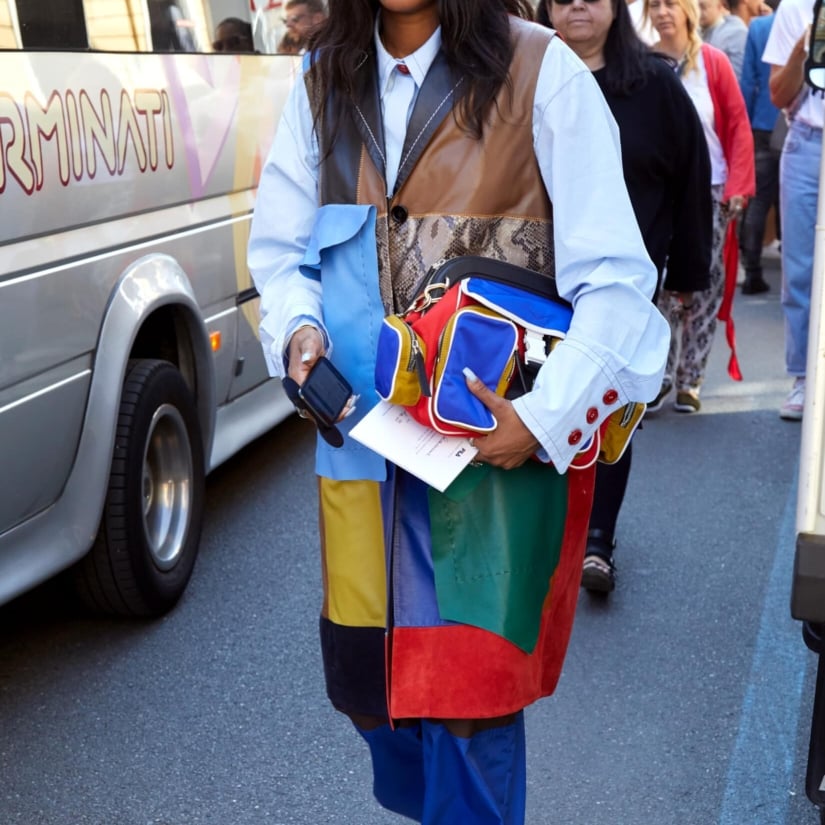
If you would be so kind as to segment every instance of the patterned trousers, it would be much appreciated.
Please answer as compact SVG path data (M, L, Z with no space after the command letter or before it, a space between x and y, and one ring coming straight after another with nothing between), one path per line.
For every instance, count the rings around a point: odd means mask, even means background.
M727 211L721 206L722 185L712 186L713 214L713 237L710 273L710 286L707 290L694 293L692 305L687 309L674 293L666 291L660 293L657 303L659 309L671 326L671 340L666 371L666 376L672 380L677 391L698 390L703 382L717 324L717 316L723 297L725 282L723 251L727 226Z

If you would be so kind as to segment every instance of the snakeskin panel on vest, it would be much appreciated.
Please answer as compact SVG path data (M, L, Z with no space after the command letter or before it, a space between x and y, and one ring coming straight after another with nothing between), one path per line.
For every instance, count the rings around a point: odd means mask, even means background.
M375 55L363 61L348 111L328 152L331 136L321 127L320 199L322 203L368 203L377 206L377 241L381 298L387 312L402 312L411 304L416 286L433 264L469 253L502 260L554 275L552 207L545 190L533 149L532 108L539 69L552 32L514 17L510 21L515 54L510 69L510 84L501 89L487 119L481 141L461 129L453 113L453 98L463 79L452 72L441 52L431 67L418 94L407 130L395 191L387 198L384 167L384 142Z

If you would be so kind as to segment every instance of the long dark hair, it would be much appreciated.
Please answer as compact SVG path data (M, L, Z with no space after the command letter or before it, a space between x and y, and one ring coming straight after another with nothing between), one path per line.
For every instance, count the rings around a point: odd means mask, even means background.
M452 70L464 80L457 90L456 109L463 127L477 138L481 136L486 113L503 85L508 83L508 71L514 53L509 33L508 14L532 20L532 7L527 0L437 0L442 36L442 49ZM380 6L379 0L329 0L329 12L326 20L313 36L310 46L314 54L313 79L317 84L318 100L328 101L330 92L334 92L334 111L324 113L335 123L343 114L354 82L355 72L373 50L374 22Z
M647 75L646 65L651 51L637 34L628 10L625 0L611 0L614 17L608 32L604 48L605 64L605 88L608 92L619 95L627 95L645 84ZM537 10L536 18L539 23L552 28L552 22L549 9L550 0L541 0Z

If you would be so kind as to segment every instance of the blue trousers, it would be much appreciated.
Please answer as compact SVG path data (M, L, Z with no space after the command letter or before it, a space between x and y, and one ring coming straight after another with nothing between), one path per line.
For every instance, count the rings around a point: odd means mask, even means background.
M422 720L411 726L392 729L387 724L368 731L356 728L369 745L373 765L375 798L383 807L426 825L523 825L525 818L526 784L526 756L523 711L512 724L481 731L469 738L453 736L442 723Z
M805 376L806 370L808 334L820 163L822 147L822 131L792 121L783 147L780 164L780 204L782 232L782 267L783 275L781 300L785 319L785 352L786 370L790 376Z

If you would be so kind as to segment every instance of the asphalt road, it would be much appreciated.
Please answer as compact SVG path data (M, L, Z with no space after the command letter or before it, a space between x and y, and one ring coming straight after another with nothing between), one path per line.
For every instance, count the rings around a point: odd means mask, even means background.
M606 601L582 594L569 654L557 694L528 710L528 823L536 825L800 825L819 821L803 791L815 661L788 612L800 426L779 420L776 411L790 383L784 376L777 269L767 273L774 289L765 296L737 298L735 313L744 382L727 379L724 336L718 335L700 415L684 416L668 408L647 421L635 441L634 469L618 532L619 587ZM371 800L366 747L326 704L316 639L320 589L311 434L307 424L293 418L212 474L201 554L188 592L173 613L154 623L131 623L85 618L53 582L0 609L0 825L388 825L404 821L383 812Z

